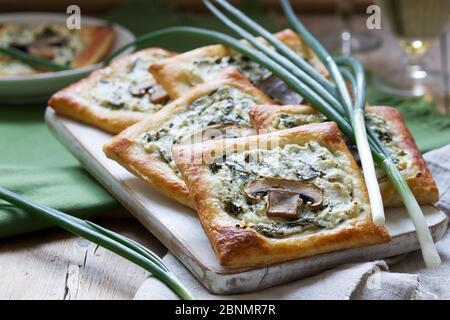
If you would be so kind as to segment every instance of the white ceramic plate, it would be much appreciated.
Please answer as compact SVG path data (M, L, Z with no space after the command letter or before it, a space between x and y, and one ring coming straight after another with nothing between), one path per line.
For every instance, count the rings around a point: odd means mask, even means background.
M12 76L0 76L0 106L7 104L17 104L46 101L54 92L80 79L85 77L94 70L100 68L102 64L97 64L71 70L52 72L48 72L39 74ZM51 23L66 23L67 15L55 13L10 13L6 14L0 14L0 24L7 23L21 23L35 25L42 23L43 21ZM134 35L128 30L116 24L113 24L115 31L115 40L111 52L119 48L125 44L135 39ZM89 17L82 15L81 20L82 25L103 25L109 23L105 20ZM130 53L131 49L123 54Z

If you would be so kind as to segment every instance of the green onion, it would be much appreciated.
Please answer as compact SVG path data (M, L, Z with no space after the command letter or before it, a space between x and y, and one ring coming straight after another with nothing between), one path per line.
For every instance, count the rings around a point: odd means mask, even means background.
M288 0L281 0L282 7L287 17L294 29L299 33L325 66L336 84L339 97L341 101L346 109L348 116L351 120L352 126L355 132L356 145L360 156L364 176L368 191L373 219L375 224L383 224L385 220L384 215L384 208L377 178L376 177L375 168L365 127L364 113L365 101L365 82L364 73L357 72L356 77L357 86L359 89L356 96L360 101L355 101L356 108L353 107L350 95L341 73L340 73L336 63L327 51L302 24L297 18ZM381 151L376 141L371 144L376 151ZM354 63L350 66L355 67L356 63Z
M423 213L407 183L398 170L389 154L386 154L385 148L382 148L382 143L377 139L372 138L377 146L371 145L372 150L375 160L385 171L401 196L407 210L415 226L422 251L425 263L429 267L434 267L439 265L441 261L426 223ZM293 27L305 40L326 66L337 86L340 95L344 105L348 107L350 98L343 82L336 64L331 57L312 35L300 22L297 18L288 0L281 0L283 9Z
M415 227L420 244L424 260L427 267L436 267L440 265L441 260L435 246L429 229L421 208L404 178L398 170L394 162L390 159L386 158L382 165L384 169L400 195L411 218Z
M188 300L193 299L191 295L159 257L151 251L134 241L88 221L82 220L51 208L45 207L34 203L10 191L0 187L0 199L10 203L30 213L41 217L49 221L53 224L93 242L113 252L138 265L148 271L172 289L180 298Z
M351 57L341 57L339 61L349 66L352 70L355 76L351 78L350 82L353 83L353 88L355 99L355 104L352 117L352 125L354 129L358 150L369 195L373 222L377 225L382 225L385 223L384 208L381 194L377 177L376 176L375 167L371 153L367 135L364 113L365 105L365 92L366 84L364 70L361 64L355 59Z
M344 78L344 79L350 83L352 88L356 88L356 82L355 77L347 68L343 67L339 67L339 71L340 71Z
M271 44L279 53L284 55L298 67L303 70L312 78L319 83L329 92L335 92L335 86L327 80L314 68L300 56L289 48L288 46L281 41L270 32L255 22L238 9L231 5L227 1L219 0L215 0L219 5L223 7L226 11L237 19L245 26L250 29L250 31L258 34ZM212 6L204 1L210 10Z
M45 59L39 58L17 49L13 48L8 48L0 47L0 53L7 55L29 64L35 67L40 70L51 70L60 71L72 69L70 67L50 61Z
M204 3L214 15L215 15L223 22L252 45L270 58L278 61L281 66L289 70L303 83L307 82L312 89L316 91L319 95L337 110L343 117L345 115L343 108L339 101L329 92L330 89L325 88L318 83L314 78L310 76L291 61L264 44L242 28L234 23L223 14L207 0L203 0ZM325 80L322 76L321 80ZM270 34L266 29L265 31Z

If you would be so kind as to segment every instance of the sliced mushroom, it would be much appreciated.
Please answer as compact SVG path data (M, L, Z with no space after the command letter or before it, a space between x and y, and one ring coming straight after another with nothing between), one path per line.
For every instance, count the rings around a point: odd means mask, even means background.
M290 89L285 83L275 76L272 75L258 83L258 87L265 93L276 101L282 104L291 105L299 105L303 100L303 98L295 92Z
M298 214L298 207L302 205L303 201L297 193L287 191L279 190L272 190L268 192L268 205L266 213L270 217L277 217L289 219L293 220L297 218Z
M147 81L140 83L130 88L130 93L134 96L141 97L145 95L148 91L148 90L152 88L155 84L153 81Z
M49 59L54 59L54 49L55 47L63 45L66 40L59 36L51 36L49 37L41 38L31 43L25 44L11 43L10 46L17 49L27 52L32 55L40 58Z
M314 184L303 180L295 180L279 178L265 178L252 181L244 190L245 193L248 200L254 203L259 202L264 194L269 194L267 215L271 216L276 211L277 216L281 216L280 209L281 208L286 216L292 217L292 213L295 212L296 217L298 206L305 204L307 208L314 210L320 208L322 204L322 197L323 193L321 189Z
M16 49L22 51L27 52L28 46L28 44L24 44L15 42L11 42L9 45L10 48Z
M163 88L163 87L157 84L152 81L147 81L140 83L130 88L130 93L134 96L138 97L142 97L146 94L148 93L150 95L150 99L152 103L158 104L163 103L169 100L169 97L167 93Z
M169 100L169 98L168 94L163 88L163 87L157 84L155 84L151 89L150 100L154 103L158 104L163 103Z
M38 46L43 47L43 46L47 47L52 46L58 46L63 45L66 41L67 40L62 37L55 35L56 36L52 36L39 39L30 44L30 46Z
M28 49L27 49L30 54L37 57L47 59L53 59L54 57L54 51L52 47L48 46L37 46L31 45L33 46L29 46Z

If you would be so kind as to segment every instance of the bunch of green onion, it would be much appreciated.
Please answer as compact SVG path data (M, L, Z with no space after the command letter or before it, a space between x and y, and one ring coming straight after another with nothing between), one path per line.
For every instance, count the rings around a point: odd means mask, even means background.
M29 213L34 214L41 217L55 225L95 243L123 257L150 272L156 278L162 281L178 295L181 299L190 300L194 298L170 270L166 264L153 252L136 242L121 235L88 221L77 218L54 209L42 206L32 202L10 191L0 187L0 199L1 199L22 209Z
M47 59L40 58L32 55L20 50L13 48L0 46L0 53L6 55L24 62L29 64L35 67L36 69L41 70L62 71L70 69L70 67L65 65L53 62Z
M440 265L440 259L421 209L407 183L396 167L388 151L370 128L366 126L364 118L365 98L365 78L363 68L359 62L351 57L340 57L333 59L330 55L300 22L293 11L288 0L281 0L282 7L292 27L305 41L315 53L329 72L332 82L326 79L303 59L269 32L224 0L214 0L228 14L236 21L230 19L209 1L204 0L205 5L221 20L240 36L250 43L252 48L237 39L223 33L200 28L186 27L172 27L149 33L140 37L116 51L105 61L106 65L130 47L142 47L163 37L177 35L196 36L215 43L220 43L229 47L249 58L270 71L330 120L336 122L343 133L357 145L369 194L374 222L378 224L384 223L383 205L375 173L374 162L383 169L399 193L415 226L425 262L428 267ZM87 221L76 218L56 210L35 204L14 193L0 187L0 198L29 212L38 215L60 227L87 239L122 256L147 270L170 287L184 300L193 298L159 257L134 241ZM0 48L0 53L8 54L29 63L42 63L41 59L26 54ZM272 47L265 46L255 38L263 37ZM352 88L351 96L344 78Z

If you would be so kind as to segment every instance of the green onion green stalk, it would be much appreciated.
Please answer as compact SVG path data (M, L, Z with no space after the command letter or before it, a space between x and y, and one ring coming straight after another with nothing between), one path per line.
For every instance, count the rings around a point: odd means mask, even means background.
M349 79L353 89L354 101L355 106L351 115L352 119L352 126L355 131L355 136L362 167L369 195L373 221L377 225L382 225L385 223L384 208L381 194L375 170L374 162L372 157L366 129L365 116L365 90L366 84L363 67L357 60L352 57L338 57L335 62L344 64L351 69L350 76L344 72L343 76Z
M301 35L323 64L336 84L338 95L346 110L348 118L351 119L352 128L354 127L356 144L360 157L371 206L372 217L375 224L380 225L385 224L384 209L380 189L376 175L374 163L367 135L364 116L365 98L365 85L364 70L359 64L354 61L350 61L350 66L353 70L356 79L355 96L355 105L354 107L347 86L341 73L336 63L327 51L304 26L297 18L288 0L281 0L282 7L289 21L296 32ZM379 149L379 143L378 139L374 139L374 149Z
M22 51L14 48L6 48L0 46L0 53L12 57L29 64L35 67L39 70L47 70L62 71L72 69L68 66L64 65L53 62L46 59L42 59Z
M344 85L337 88L343 92L341 96L347 98L340 101L345 101L346 105L345 111L348 117L352 119L352 127L359 131L355 136L359 153L361 154L363 170L367 184L374 222L378 225L384 224L384 209L370 149L365 129L364 112L364 94L358 95L363 101L357 101L363 108L357 108L354 112L347 87L344 82L341 73L333 78ZM209 1L203 0L204 4L208 7L208 9L235 32L246 40L257 49L264 53L270 58L278 60L281 65L292 72L299 80L309 83L311 87L323 98L336 109L342 112L344 108L330 92L330 89L322 86L323 81L327 82L317 71L307 74L301 70L302 64L296 64L262 43L248 32L228 18L213 5ZM255 23L241 12L223 0L216 0L224 9L228 13L234 16L242 24L248 27L255 32L261 32L262 37L277 48L281 41L277 40L272 34ZM320 48L323 53L321 57L322 62L326 62L327 69L331 72L337 69L337 65L321 46ZM280 50L289 57L294 56L299 57L286 46ZM365 89L365 81L364 77L358 76L360 83ZM324 79L321 81L316 81L320 79ZM299 58L304 63L303 59Z
M32 202L10 191L0 187L0 199L12 204L24 210L29 213L42 217L55 225L67 230L111 251L138 265L151 273L155 277L164 283L170 288L182 299L189 300L194 298L158 256L143 246L134 241L91 222L74 217L64 213Z

